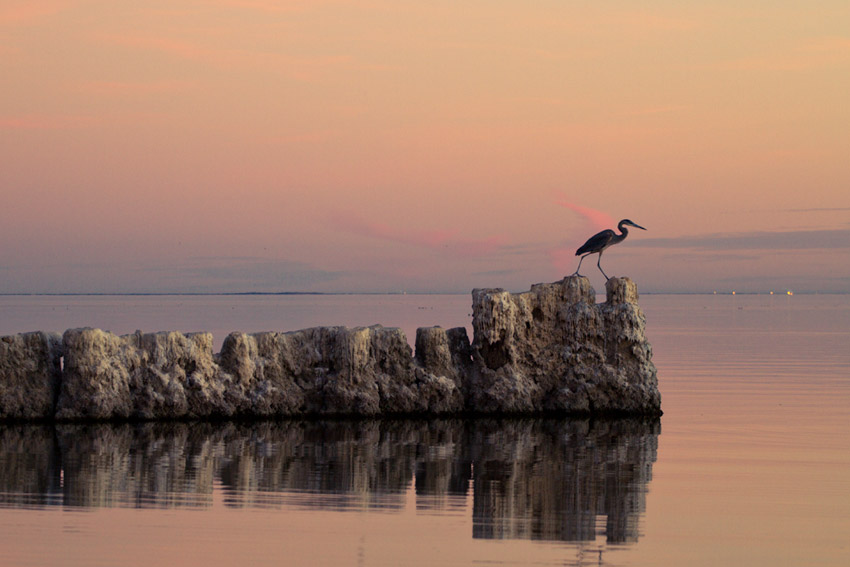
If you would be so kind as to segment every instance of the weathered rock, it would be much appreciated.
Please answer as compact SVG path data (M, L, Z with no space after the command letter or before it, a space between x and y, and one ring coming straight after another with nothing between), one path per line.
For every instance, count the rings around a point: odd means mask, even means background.
M431 413L451 413L463 411L465 407L465 397L464 392L465 378L471 366L471 348L466 329L461 327L447 330L440 327L425 327L417 329L415 348L415 374L418 385L421 410Z
M239 413L254 415L346 414L368 415L459 411L463 406L457 372L445 365L437 369L424 369L415 364L410 347L404 334L399 328L369 327L320 327L285 333L230 334L225 340L220 357L222 381L233 385L230 394L237 403ZM450 362L452 353L446 352Z
M57 419L169 419L233 414L225 401L226 384L220 382L212 351L212 335L208 333L184 335L177 332L167 332L119 336L97 329L69 329L63 336L65 352L65 366L56 415Z
M33 333L0 338L0 419L56 418L61 420L168 419L250 416L439 414L456 413L532 413L536 412L660 414L660 399L651 348L644 334L645 318L637 304L637 287L627 278L612 278L607 285L607 303L596 305L594 291L585 277L572 276L555 283L534 285L528 293L512 294L500 289L473 290L473 341L471 345L465 329L418 328L415 358L402 330L382 327L320 327L284 333L229 334L219 355L212 354L212 334L167 332L119 336L96 329L70 329L63 334Z
M564 411L574 413L660 413L660 399L655 368L651 361L651 350L644 334L645 318L637 303L637 288L629 278L613 278L607 283L608 302L600 305L595 304L595 294L586 277L571 276L557 283L534 285L529 292L514 294L498 289L474 290L473 295L473 364L469 403L476 411L489 412L524 413L539 411Z
M145 419L222 416L232 415L233 411L226 399L228 384L221 382L212 349L213 338L211 333L193 333L185 335L179 332L137 333L123 337L138 354L140 364L130 376L130 391L133 402L133 417Z
M222 371L233 376L233 383L239 385L240 413L259 415L295 415L305 413L329 413L374 415L380 412L379 363L390 361L384 329L372 328L319 327L286 333L261 333L250 335L233 333L225 340L220 357ZM406 353L402 352L402 357L411 358L405 341ZM374 341L376 357L369 357Z
M33 332L8 336L0 337L0 419L40 419L52 417L55 407L61 375L62 340L59 333Z
M65 355L63 376L56 417L62 419L92 419L129 418L133 412L129 386L130 375L139 365L137 352L128 348L127 341L111 333L96 329L68 329L63 336L63 342Z
M641 413L661 413L661 397L658 389L657 372L652 360L652 348L645 335L646 316L637 304L638 295L637 286L629 278L613 278L606 283L608 300L598 306L601 312L605 331L603 335L604 343L605 362L602 380L591 384L585 388L589 403L592 408L609 412Z

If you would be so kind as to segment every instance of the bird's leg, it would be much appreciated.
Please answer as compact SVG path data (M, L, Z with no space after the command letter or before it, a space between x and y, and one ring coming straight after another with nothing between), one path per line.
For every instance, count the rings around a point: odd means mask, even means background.
M603 274L606 278L606 282L607 281L610 279L601 267L601 260L602 252L599 252L598 263L597 262L598 267Z
M580 275L579 272L581 264L584 258L593 253L588 253L586 254L585 254L580 257L580 261L576 271L572 274L573 276Z

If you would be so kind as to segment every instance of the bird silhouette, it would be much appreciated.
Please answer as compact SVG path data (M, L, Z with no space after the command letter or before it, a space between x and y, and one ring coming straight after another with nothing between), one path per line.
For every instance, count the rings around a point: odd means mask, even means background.
M644 230L645 228L628 219L623 219L618 224L618 229L622 234L616 234L612 229L607 229L598 233L591 237L576 251L576 255L581 257L579 264L576 271L573 275L579 275L580 266L583 260L588 255L596 253L599 255L597 266L606 278L606 281L610 279L601 267L601 258L602 254L608 247L621 242L627 237L628 233L627 226L632 226Z

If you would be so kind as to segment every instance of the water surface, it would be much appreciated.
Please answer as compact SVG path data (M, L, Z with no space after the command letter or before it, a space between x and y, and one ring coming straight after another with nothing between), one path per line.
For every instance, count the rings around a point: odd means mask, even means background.
M305 421L247 423L0 426L0 545L4 565L227 565L331 564L338 565L850 565L850 296L654 296L641 297L659 376L664 414L660 421L552 420ZM467 326L471 300L464 296L167 297L130 298L0 298L0 333L89 325L124 332L174 329L214 331L218 345L228 331L290 330L321 324L402 326L410 338L419 325Z

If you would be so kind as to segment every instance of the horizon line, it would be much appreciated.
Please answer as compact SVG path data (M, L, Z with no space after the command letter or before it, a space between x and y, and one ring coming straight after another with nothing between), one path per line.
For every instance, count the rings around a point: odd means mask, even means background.
M152 297L171 296L339 296L360 295L364 296L377 295L466 295L474 290L467 291L375 291L341 292L299 291L264 292L109 292L0 292L0 297L42 297L125 296L148 296ZM786 288L780 290L748 291L729 290L695 291L640 291L640 295L802 295L849 295L850 291L796 291ZM519 291L505 290L514 293L522 293L529 290Z

